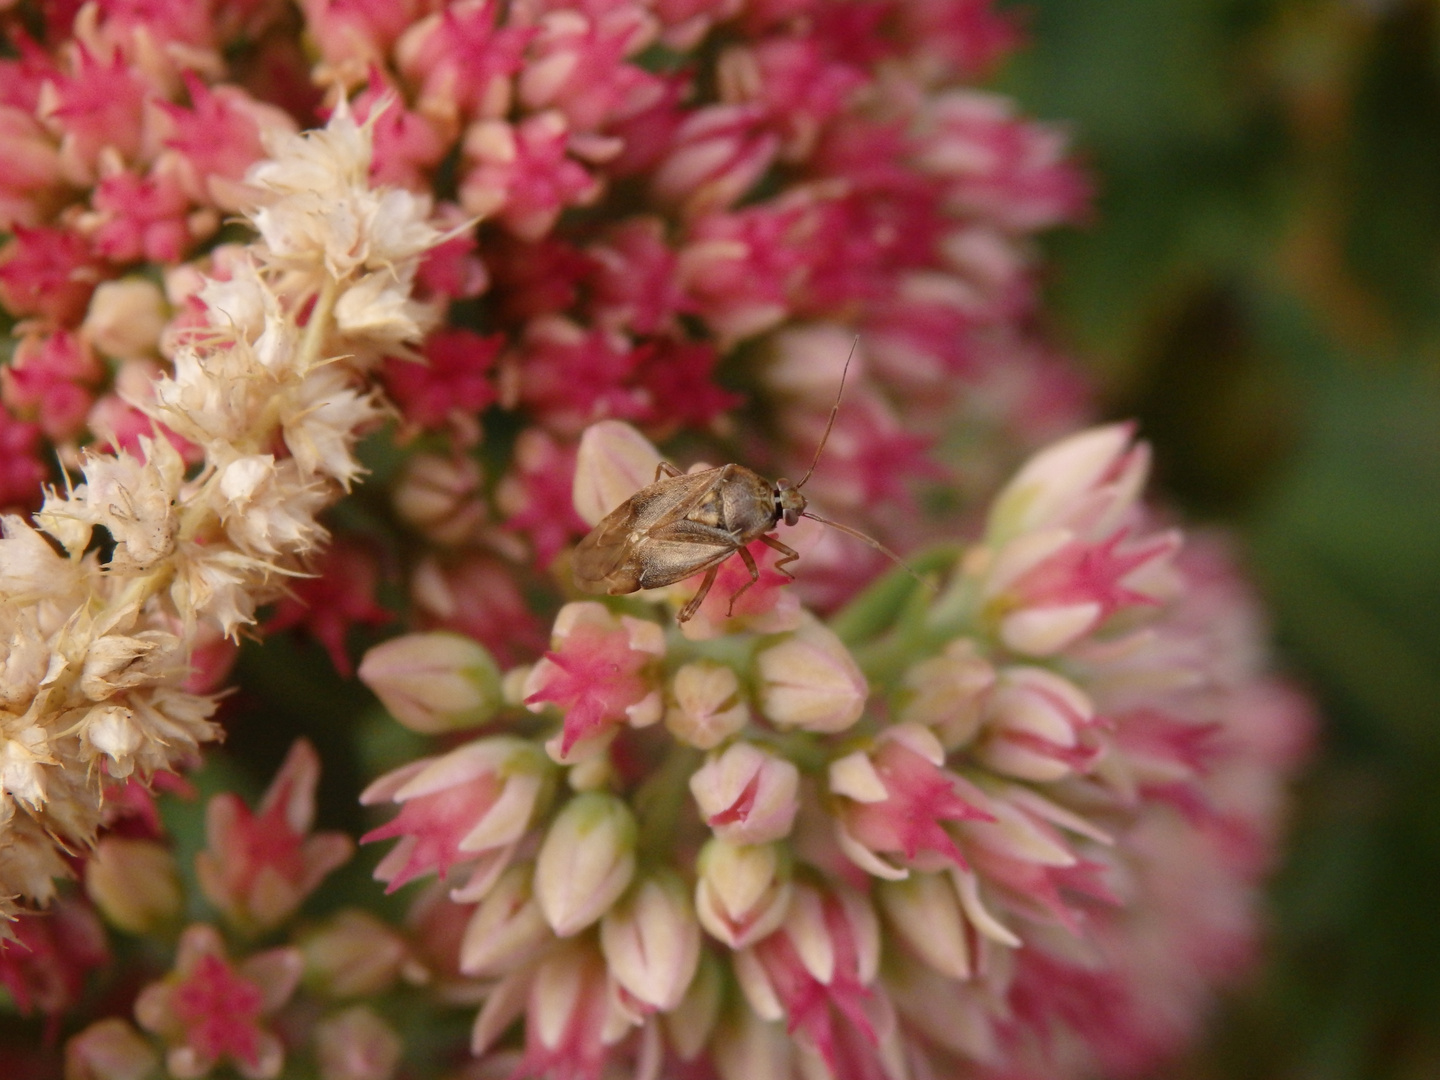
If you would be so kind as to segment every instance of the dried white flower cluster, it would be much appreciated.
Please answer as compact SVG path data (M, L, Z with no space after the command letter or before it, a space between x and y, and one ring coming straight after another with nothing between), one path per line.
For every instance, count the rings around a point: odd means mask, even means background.
M441 238L429 224L427 198L370 186L371 128L356 123L342 100L326 130L271 138L270 156L250 174L257 207L249 216L260 236L223 281L208 280L200 290L211 325L187 335L175 352L173 373L159 380L147 412L204 454L193 466L165 436L142 440L142 454L88 454L82 462L84 482L63 493L50 491L33 524L7 515L0 544L0 916L10 918L24 904L47 903L66 867L62 854L93 843L110 783L175 767L217 734L213 698L184 689L193 647L206 631L235 636L327 535L315 517L363 471L352 453L358 434L382 413L364 372L381 357L420 337L432 313L410 297L419 257Z

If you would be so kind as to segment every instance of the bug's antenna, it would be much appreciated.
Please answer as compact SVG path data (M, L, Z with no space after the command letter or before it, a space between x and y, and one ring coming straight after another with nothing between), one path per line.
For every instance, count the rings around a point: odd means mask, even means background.
M844 366L836 399L831 411L824 433L808 469L802 480L795 485L796 490L803 487L815 470L823 450L827 442L837 416L843 394L846 376L858 344L859 337L857 334L853 341Z
M874 538L860 531L806 510L800 516L809 518L838 530L864 542L890 559L903 569L918 582L934 593L935 589L933 584L921 576L894 552Z

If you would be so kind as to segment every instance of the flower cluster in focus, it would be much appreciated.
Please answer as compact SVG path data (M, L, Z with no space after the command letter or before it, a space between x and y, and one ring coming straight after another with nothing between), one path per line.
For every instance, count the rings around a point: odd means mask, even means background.
M1272 840L1275 781L1303 749L1307 706L1291 689L1267 677L1249 602L1215 550L1187 549L1139 503L1149 456L1124 425L1086 430L1036 455L997 496L979 544L925 562L943 586L937 597L897 571L825 623L797 606L778 607L779 583L761 583L752 614L667 628L643 603L571 602L560 611L544 658L502 674L441 634L402 636L372 651L360 672L398 719L425 732L483 723L495 731L381 778L364 795L399 812L366 840L399 839L376 871L393 888L435 871L467 919L457 964L483 997L471 1043L476 1054L496 1055L516 1019L524 1017L523 1076L673 1075L703 1059L722 1077L1134 1074L1188 1035L1209 986L1244 969L1252 948L1245 899ZM643 438L615 424L581 444L576 507L591 510L595 492L625 485ZM1162 948L1130 952L1159 919L1183 925Z

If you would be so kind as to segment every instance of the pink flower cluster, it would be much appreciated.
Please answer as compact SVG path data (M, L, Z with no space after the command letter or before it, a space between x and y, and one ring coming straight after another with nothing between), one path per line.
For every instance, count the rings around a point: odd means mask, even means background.
M733 618L696 619L677 629L587 600L562 607L545 657L500 675L475 644L433 633L397 638L369 654L360 674L401 722L421 732L488 724L491 731L448 752L403 766L372 784L365 801L396 803L400 813L365 839L399 839L376 872L393 889L433 870L449 885L448 900L424 899L454 913L458 984L470 980L481 1003L471 1047L497 1066L516 1050L503 1033L524 1017L521 1076L700 1075L740 1078L1141 1075L1193 1034L1213 988L1242 974L1254 956L1253 891L1274 846L1280 783L1304 752L1310 720L1304 699L1267 673L1254 607L1214 543L1186 547L1139 502L1150 455L1123 424L1078 433L1032 458L996 497L979 544L935 563L944 586L933 599L904 578L861 596L828 627L796 605L778 605L782 584L765 580L745 593L763 598ZM587 433L577 476L577 510L592 517L606 489L625 489L642 436L612 423ZM668 593L677 607L697 585L694 578Z
M839 321L862 336L869 374L845 411L819 491L852 511L909 499L915 485L954 477L926 455L959 405L1010 430L995 446L1051 434L1078 415L1077 383L1054 379L1019 329L1032 304L1030 234L1082 213L1088 193L1057 132L1015 115L1005 100L963 87L1017 43L1015 28L981 1L857 0L847 3L584 3L409 2L303 6L299 16L321 60L307 73L292 45L296 16L279 3L252 3L217 17L205 6L54 8L41 32L3 15L20 58L5 62L0 118L0 224L14 233L0 254L0 298L25 337L3 384L7 456L6 501L24 505L48 455L35 432L62 446L91 436L132 446L150 424L129 406L171 346L160 338L166 320L195 302L173 274L163 295L136 273L146 264L175 267L210 238L242 199L244 170L261 155L261 132L313 123L314 83L355 97L358 116L387 101L376 130L375 178L426 193L449 189L456 235L431 255L420 279L428 296L456 303L457 324L435 330L420 365L395 359L384 379L410 433L445 432L456 452L483 439L479 415L495 406L519 413L536 431L501 468L499 511L462 544L549 561L580 529L548 490L585 425L608 416L639 424L652 436L713 429L743 398L715 380L721 358L742 340L762 346L774 370L812 365L805 335L768 334L782 327ZM767 455L775 465L807 452L834 382L797 384L782 373L749 388L778 407L780 443ZM1069 403L1032 430L1058 384ZM445 574L428 576L430 591L459 587Z

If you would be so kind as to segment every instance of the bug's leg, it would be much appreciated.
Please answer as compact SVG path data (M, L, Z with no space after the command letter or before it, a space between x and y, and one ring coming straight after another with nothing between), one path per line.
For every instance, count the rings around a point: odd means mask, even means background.
M713 566L707 571L703 580L695 595L681 608L677 615L677 623L682 624L690 620L694 615L712 587L719 568L718 564Z
M670 463L662 460L657 464L654 482L658 482L663 476L667 478L673 478L682 475L682 471L677 467Z
M733 610L735 603L740 596L759 581L759 570L754 559L746 548L742 546L737 548L737 553L745 564L750 574L750 580L742 584L731 596L727 613L727 617L733 616Z
M759 538L768 546L781 553L781 557L774 563L774 568L791 580L795 580L795 575L786 568L788 564L798 560L799 555L796 551L774 537L769 535L763 535Z

